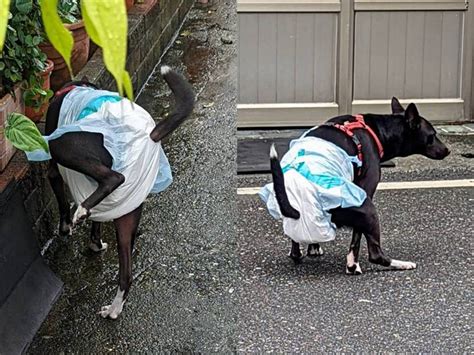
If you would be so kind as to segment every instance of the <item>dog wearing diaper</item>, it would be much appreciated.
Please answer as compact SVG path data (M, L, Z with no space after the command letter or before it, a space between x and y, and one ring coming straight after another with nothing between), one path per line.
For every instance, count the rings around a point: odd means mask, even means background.
M346 259L346 274L355 275L363 273L359 264L359 251L362 234L366 237L370 262L393 269L406 270L416 268L416 263L393 259L387 256L382 249L381 244L379 220L373 197L381 177L380 163L398 157L405 157L416 153L432 159L444 159L451 152L437 136L434 127L420 115L415 104L411 102L405 110L396 97L391 101L392 115L371 114L338 116L304 133L302 137L291 142L289 150L280 161L273 145L271 149L270 160L273 183L262 188L260 194L270 213L275 219L283 219L283 231L292 241L292 247L289 255L295 262L299 262L303 256L300 249L300 243L308 244L307 256L321 255L323 251L318 243L334 240L337 226L347 226L353 228L352 239Z
M116 319L121 313L132 282L132 253L144 201L149 194L163 191L172 181L170 166L161 146L160 141L178 127L192 111L195 99L191 86L181 75L164 65L160 71L175 96L175 110L156 125L153 119L143 108L114 92L100 90L94 85L86 81L80 81L69 83L57 92L51 102L46 116L45 139L49 146L49 154L42 150L27 153L28 159L34 161L50 159L48 177L57 200L60 214L59 232L63 235L71 234L73 226L82 220L89 218L92 222L90 249L96 252L104 251L108 245L101 240L101 222L113 221L116 231L119 262L119 283L117 293L111 304L103 307L99 312L103 318ZM69 187L70 192L78 207L71 219L65 184Z

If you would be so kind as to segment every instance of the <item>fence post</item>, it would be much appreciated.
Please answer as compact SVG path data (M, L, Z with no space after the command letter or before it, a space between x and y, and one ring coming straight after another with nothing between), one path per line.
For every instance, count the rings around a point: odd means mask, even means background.
M354 0L345 0L341 2L341 8L339 24L338 62L338 66L336 82L336 98L339 105L339 114L350 114L352 110L353 82L353 67L354 45Z
M474 118L474 50L473 46L474 36L474 3L472 2L466 2L466 6L469 6L464 15L464 23L463 58L462 89L462 97L464 100L464 119L468 120Z

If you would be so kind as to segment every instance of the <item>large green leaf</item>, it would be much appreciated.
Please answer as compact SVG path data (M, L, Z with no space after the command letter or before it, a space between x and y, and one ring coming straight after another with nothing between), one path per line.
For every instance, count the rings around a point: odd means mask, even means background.
M133 88L130 76L128 72L124 70L123 75L123 79L125 92L128 98L132 101L134 100Z
M61 55L64 59L72 75L72 69L70 60L74 42L72 34L64 26L57 12L57 6L58 0L41 0L41 13L45 31L49 40L54 47Z
M8 117L5 129L5 137L17 148L26 152L30 152L38 149L42 149L49 153L48 144L42 136L35 124L30 119L23 115L18 113L11 113Z
M102 48L105 66L113 76L117 83L119 93L123 95L124 88L128 97L133 101L133 90L129 75L125 70L127 47L127 31L128 27L125 1L121 0L81 0L81 7L82 13L87 32L95 43Z
M10 4L10 0L0 0L0 51L2 51L5 39L6 32L7 28L9 10Z
M99 46L101 46L100 41L100 39L96 29L95 28L93 23L90 19L90 17L87 11L87 9L83 1L82 0L81 5L81 11L83 19L88 35L90 36L91 40Z

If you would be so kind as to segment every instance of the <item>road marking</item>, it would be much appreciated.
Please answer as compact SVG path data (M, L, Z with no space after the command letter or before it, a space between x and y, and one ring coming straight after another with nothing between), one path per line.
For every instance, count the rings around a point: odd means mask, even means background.
M474 179L461 179L459 180L446 180L424 181L395 182L383 182L378 184L377 190L398 190L421 189L430 189L451 188L474 187ZM237 195L255 195L260 191L261 187L245 187L237 189Z

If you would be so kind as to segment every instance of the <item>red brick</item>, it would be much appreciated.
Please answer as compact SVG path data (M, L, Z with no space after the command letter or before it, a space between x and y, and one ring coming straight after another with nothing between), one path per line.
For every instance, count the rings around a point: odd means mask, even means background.
M5 95L4 97L0 98L0 127L2 131L5 127L5 123L7 119L9 113L13 112L24 113L24 104L22 98L22 91L18 85L15 90L16 100L9 94ZM0 132L0 172L2 172L15 152L15 148L11 144L4 136L4 132Z

